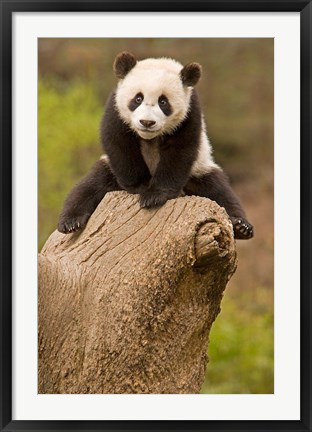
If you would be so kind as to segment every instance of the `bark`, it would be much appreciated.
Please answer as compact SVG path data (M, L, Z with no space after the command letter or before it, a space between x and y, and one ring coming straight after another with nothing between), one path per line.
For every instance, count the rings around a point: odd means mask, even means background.
M86 228L80 233L65 235L56 231L50 236L39 257L39 393L198 393L204 380L207 358L208 337L211 326L219 312L224 289L236 267L236 254L231 223L224 209L208 199L196 197L183 197L169 201L161 208L154 210L139 209L138 196L120 192L108 193L91 218Z

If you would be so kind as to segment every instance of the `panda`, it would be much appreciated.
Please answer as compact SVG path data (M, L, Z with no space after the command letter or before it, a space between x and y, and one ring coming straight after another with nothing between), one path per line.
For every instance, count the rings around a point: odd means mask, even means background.
M130 53L122 52L116 58L113 66L115 74L119 80L117 87L109 97L101 123L101 141L105 155L98 160L87 175L75 186L66 199L58 223L58 230L65 234L80 230L85 227L89 218L107 192L122 190L139 195L140 207L149 209L161 206L168 200L176 198L182 194L206 197L215 201L226 210L233 224L234 235L236 239L249 239L253 237L253 226L248 222L239 200L232 189L225 173L215 162L212 155L212 149L208 138L197 92L194 88L201 76L202 67L197 63L190 63L184 66L175 60L168 58L149 58L139 61Z

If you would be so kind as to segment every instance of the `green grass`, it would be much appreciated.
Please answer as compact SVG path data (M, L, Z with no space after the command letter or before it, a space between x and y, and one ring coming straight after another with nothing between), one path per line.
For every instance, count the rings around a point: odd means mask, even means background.
M213 326L210 335L210 340L208 352L209 358L205 382L202 388L202 393L216 394L220 393L233 394L239 393L246 394L265 394L274 392L273 369L274 364L273 355L273 314L263 310L258 305L254 308L243 301L243 295L235 299L226 295L222 303L222 309Z
M38 92L39 115L38 120L38 138L39 176L38 188L39 192L39 250L48 237L56 228L59 213L62 207L65 196L79 179L86 174L89 168L97 159L101 153L99 142L99 124L103 108L92 86L79 81L72 82L69 86L62 88L55 83L40 80Z

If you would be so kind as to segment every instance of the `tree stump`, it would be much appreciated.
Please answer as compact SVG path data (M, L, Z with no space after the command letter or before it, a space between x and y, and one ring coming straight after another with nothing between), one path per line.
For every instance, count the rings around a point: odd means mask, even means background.
M207 347L210 328L219 312L224 289L236 267L236 256L232 225L224 209L206 198L184 197L169 201L161 208L149 210L139 208L138 196L119 191L106 195L82 232L65 235L55 231L45 244L39 258L39 393L198 393L203 383L207 361Z

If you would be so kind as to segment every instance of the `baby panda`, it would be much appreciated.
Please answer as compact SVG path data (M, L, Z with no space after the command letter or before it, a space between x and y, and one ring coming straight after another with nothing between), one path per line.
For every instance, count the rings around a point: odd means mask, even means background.
M184 194L205 197L215 201L226 210L233 224L235 239L250 239L253 235L253 227L247 220L239 200L233 191L224 172L214 161L197 93L194 87L201 77L201 66L197 63L190 63L183 67L179 62L169 58L149 58L139 61L130 53L122 52L115 58L114 71L119 81L117 87L110 96L101 123L101 141L105 155L98 160L88 174L72 190L66 200L58 224L58 230L63 233L71 233L83 228L101 200L107 192L121 190L140 195L139 200L141 208L153 208L161 206L168 200Z

